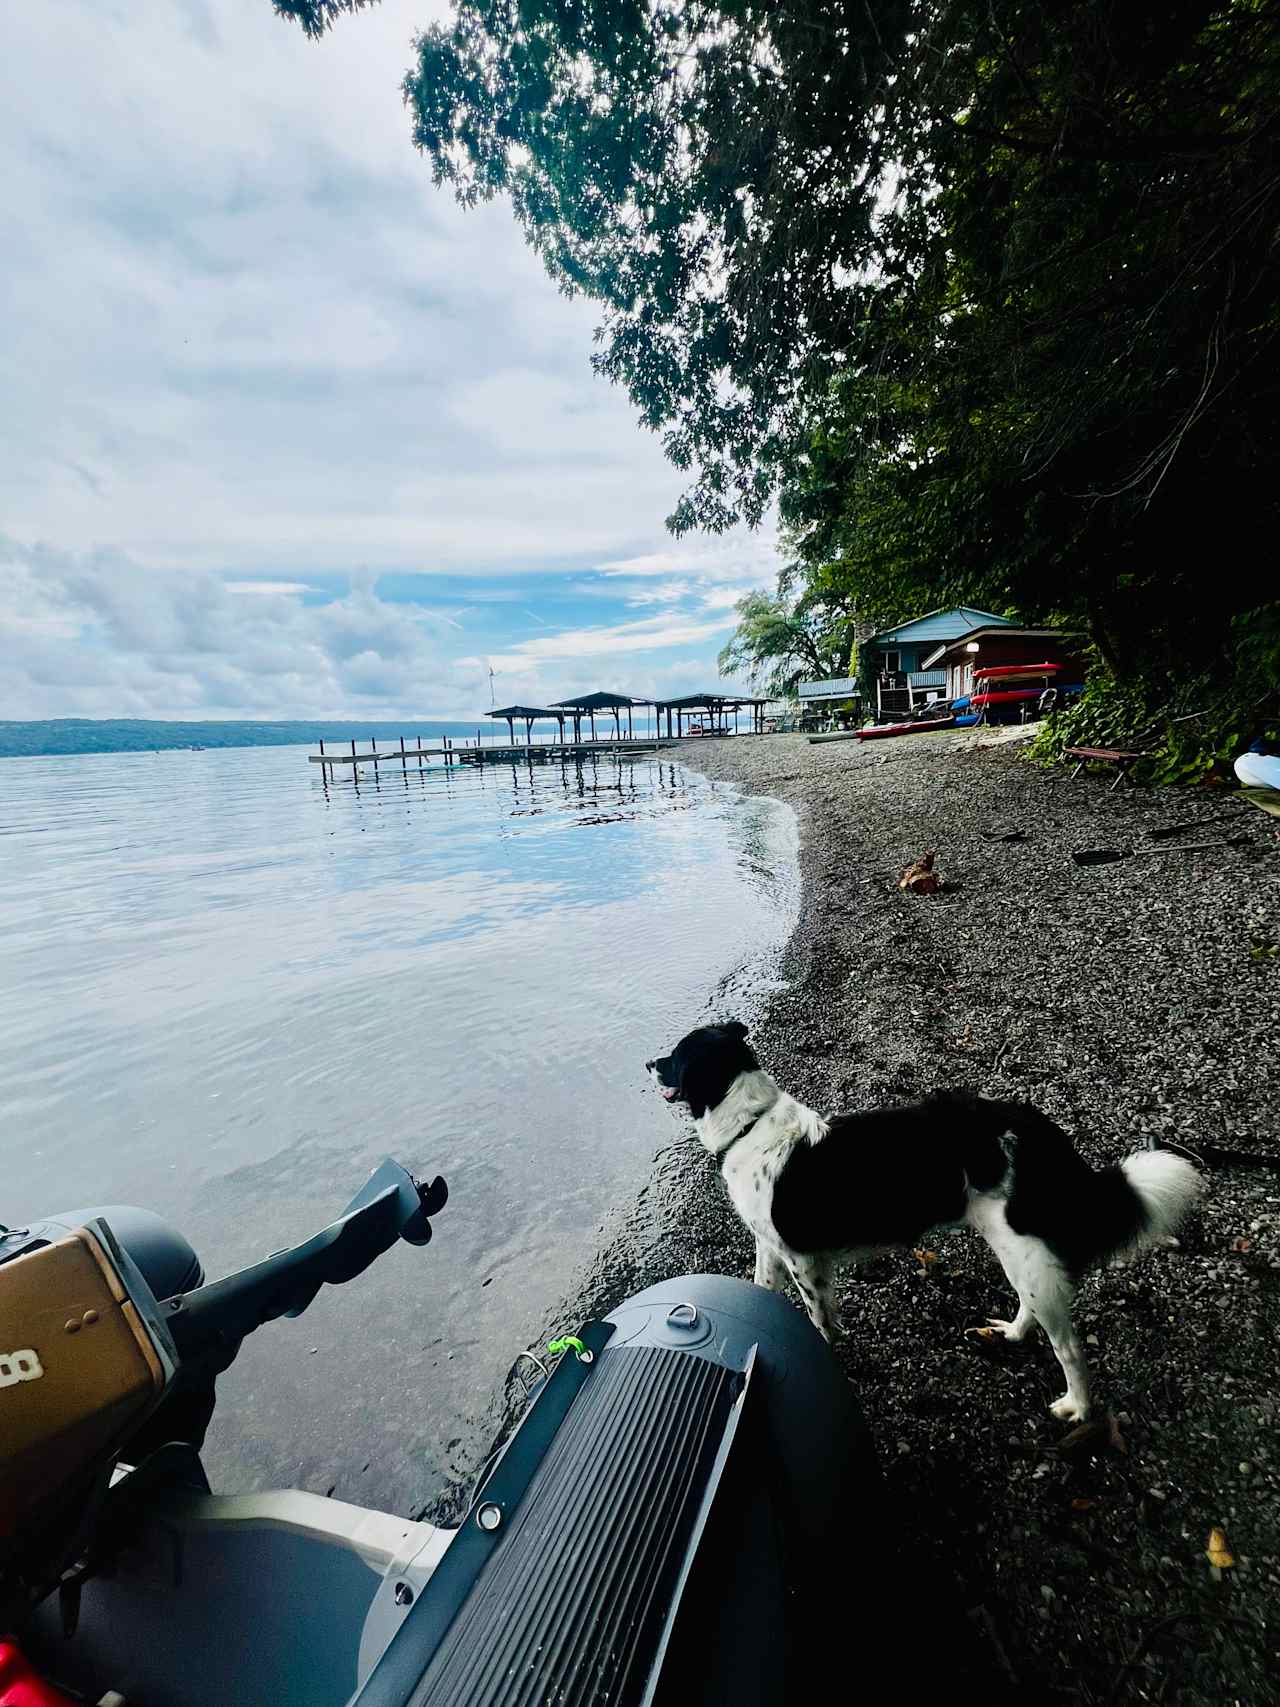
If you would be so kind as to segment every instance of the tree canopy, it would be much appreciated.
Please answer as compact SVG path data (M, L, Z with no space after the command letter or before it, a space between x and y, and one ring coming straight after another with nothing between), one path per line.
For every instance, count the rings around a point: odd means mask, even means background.
M272 0L273 8L278 15L298 23L306 35L316 40L322 38L334 25L343 14L350 14L375 4L377 0Z
M834 0L455 0L451 21L423 31L404 88L417 144L465 205L503 193L559 285L601 304L596 368L624 387L690 483L670 522L677 531L759 521L777 502L788 539L789 610L815 585L887 617L954 600L1084 620L1115 665L1224 644L1236 614L1277 595L1253 542L1274 536L1277 514L1276 229L1280 187L1280 5L1271 0ZM837 599L823 644L830 651L847 613Z
M816 608L804 598L793 605L783 592L754 591L737 600L738 627L718 656L718 666L723 676L745 675L754 685L777 697L791 696L800 680L821 679L844 674L849 665L849 644L845 644L837 614L826 608Z

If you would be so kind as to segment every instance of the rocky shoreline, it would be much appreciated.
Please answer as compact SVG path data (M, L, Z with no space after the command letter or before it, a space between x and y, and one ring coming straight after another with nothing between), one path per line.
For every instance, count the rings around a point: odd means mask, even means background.
M899 1252L843 1279L841 1361L863 1400L894 1501L896 1536L851 1536L851 1547L884 1546L914 1620L925 1618L921 1582L946 1583L1000 1692L1022 1701L1254 1703L1280 1699L1280 1456L1276 1383L1280 1320L1280 982L1280 834L1271 820L1219 794L1120 789L1031 767L1016 733L924 735L871 749L786 736L708 741L681 758L708 778L788 801L800 817L803 906L775 989L751 1019L761 1062L794 1093L823 1110L907 1099L943 1084L1032 1099L1061 1122L1094 1162L1113 1161L1154 1137L1237 1157L1212 1168L1209 1198L1177 1249L1092 1277L1078 1299L1100 1406L1115 1423L1079 1441L1047 1415L1060 1375L1045 1341L994 1347L963 1332L1008 1305L1003 1278L983 1245L965 1233L934 1237L923 1259ZM751 1275L751 1254L710 1163L685 1131L676 1130L642 1199L616 1218L574 1301L586 1316L665 1274L699 1269ZM1072 849L1192 844L1240 836L1238 845L1078 866ZM932 848L945 886L928 897L898 891L898 871ZM1211 1528L1224 1530L1236 1563L1217 1570L1205 1556ZM1228 819L1158 844L1149 834L1220 812Z

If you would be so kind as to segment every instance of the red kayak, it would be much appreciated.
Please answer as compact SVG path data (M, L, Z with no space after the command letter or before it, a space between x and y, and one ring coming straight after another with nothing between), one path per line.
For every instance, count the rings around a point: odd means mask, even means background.
M1029 689L1007 689L978 693L971 696L971 706L975 709L981 709L991 705L1039 699L1043 690L1039 688Z
M953 717L946 718L866 727L855 732L859 740L882 738L952 728L957 720Z
M1045 662L1035 664L988 666L975 668L973 672L974 678L992 681L1031 676L1039 677L1060 672L1064 667L1061 663Z

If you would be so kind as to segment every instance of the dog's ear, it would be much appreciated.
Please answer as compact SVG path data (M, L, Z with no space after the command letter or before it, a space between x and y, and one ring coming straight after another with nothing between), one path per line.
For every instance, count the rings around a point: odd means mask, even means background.
M739 1074L758 1068L759 1063L746 1040L747 1026L735 1020L718 1024L698 1037L697 1044L681 1062L680 1091L695 1120L720 1103Z

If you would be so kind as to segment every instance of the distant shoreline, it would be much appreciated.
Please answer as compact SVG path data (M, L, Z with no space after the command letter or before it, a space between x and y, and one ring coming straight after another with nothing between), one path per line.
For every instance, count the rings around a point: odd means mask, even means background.
M316 744L321 740L343 742L423 736L471 737L491 723L482 717L470 721L422 720L397 722L333 720L199 720L95 719L0 720L0 758L87 756L97 754L150 753L198 748L221 750Z

